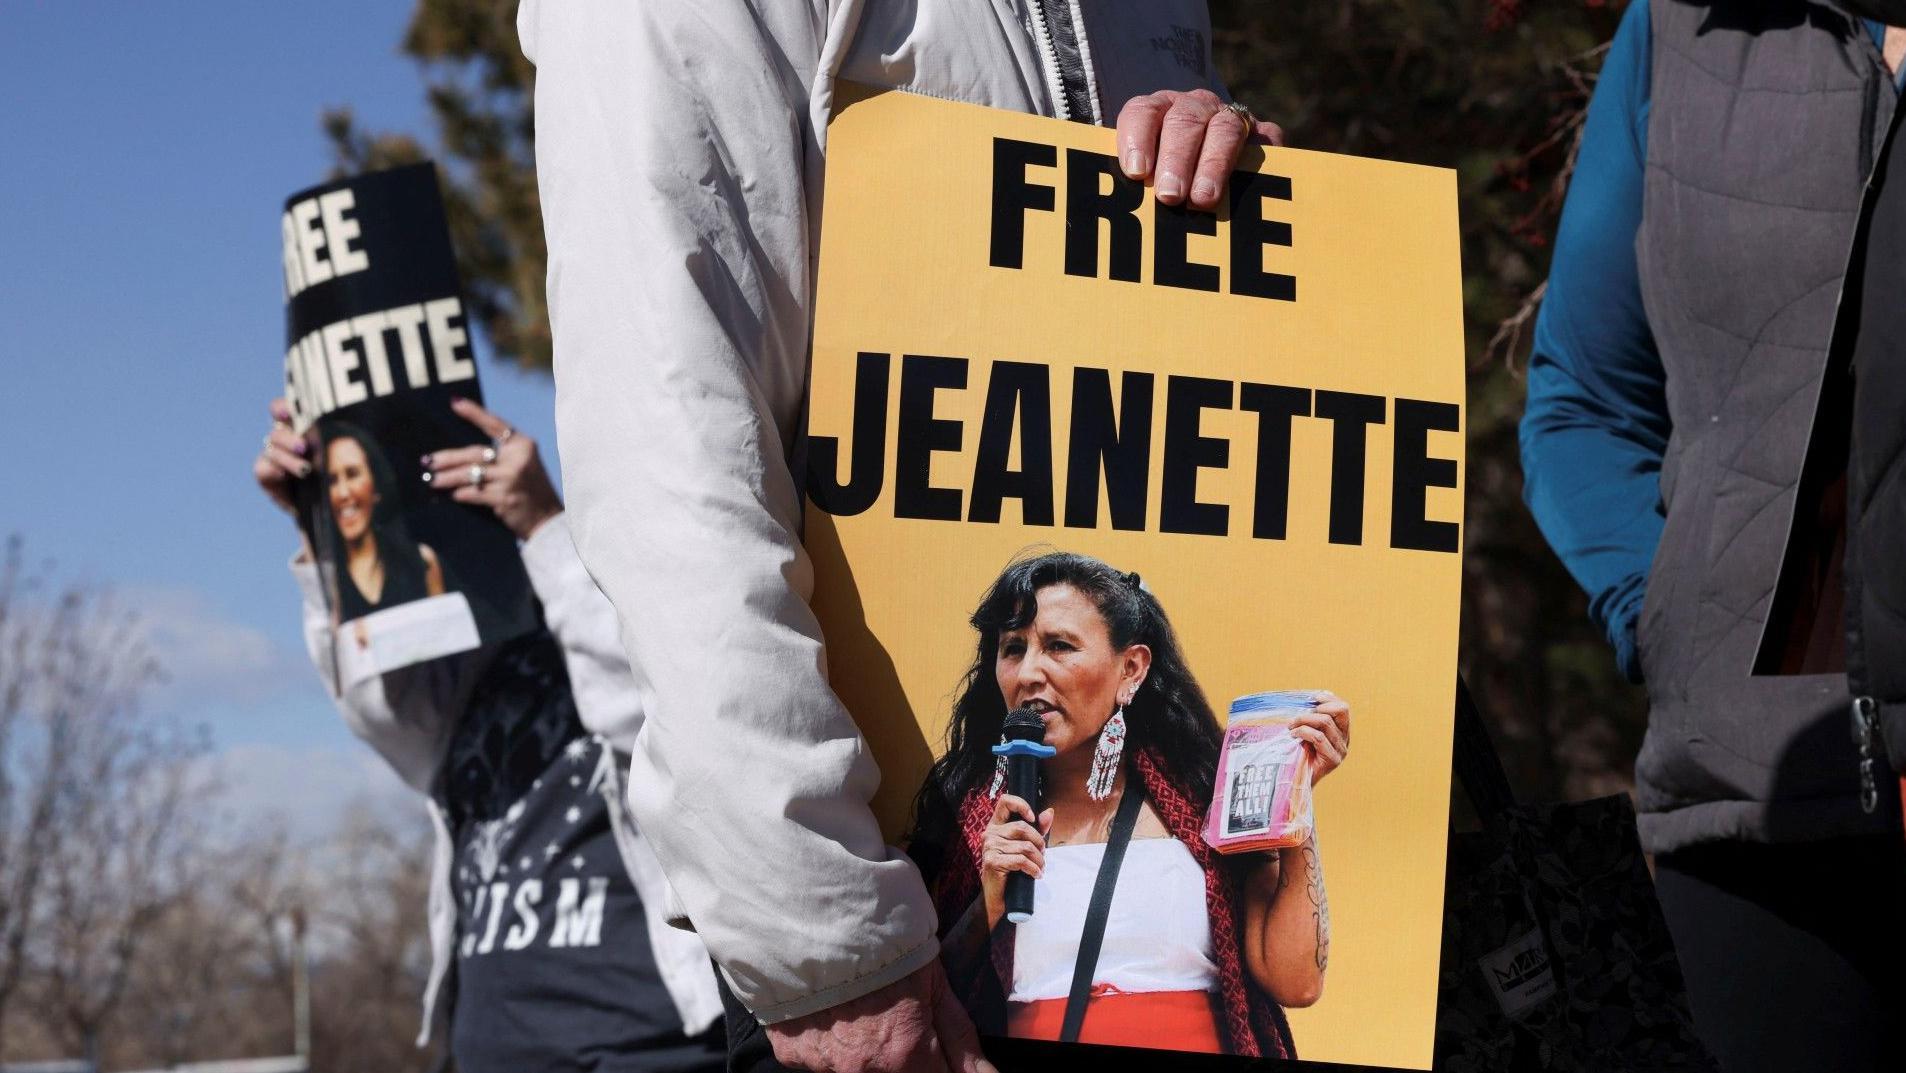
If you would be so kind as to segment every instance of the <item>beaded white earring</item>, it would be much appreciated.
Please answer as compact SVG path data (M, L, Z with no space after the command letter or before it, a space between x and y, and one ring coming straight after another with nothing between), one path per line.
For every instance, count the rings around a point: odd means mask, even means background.
M998 797L1007 773L1007 757L1003 754L998 754L996 760L996 766L988 793L988 797L994 799ZM1006 744L1007 738L1002 734L999 740L1000 745Z
M1115 781L1127 733L1127 727L1124 713L1126 701L1121 700L1113 715L1101 730L1095 746L1093 761L1086 784L1087 795L1094 801L1101 801L1109 796Z

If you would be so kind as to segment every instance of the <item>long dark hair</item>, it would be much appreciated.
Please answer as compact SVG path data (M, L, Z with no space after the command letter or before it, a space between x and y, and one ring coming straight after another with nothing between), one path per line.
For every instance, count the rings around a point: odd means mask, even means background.
M974 659L964 676L948 732L947 751L932 767L915 800L909 845L919 847L916 857L930 873L939 849L954 835L958 809L969 792L991 780L996 761L990 749L998 741L1007 709L994 672L1000 633L1025 627L1037 614L1037 592L1054 585L1070 585L1091 600L1106 623L1116 651L1138 643L1149 646L1152 656L1149 672L1127 708L1127 753L1150 747L1162 757L1176 783L1201 807L1211 799L1222 732L1212 709L1189 668L1164 609L1135 573L1123 573L1097 559L1073 553L1053 552L1011 562L986 593L969 621L978 634Z
M421 579L425 566L418 542L412 537L402 509L402 498L394 471L375 440L358 426L340 420L319 423L323 464L320 497L325 506L319 513L330 556L338 575L335 581L343 618L347 621L372 609L372 605L356 589L345 568L344 541L329 503L329 446L344 439L355 442L364 453L376 495L368 530L389 577L417 575Z

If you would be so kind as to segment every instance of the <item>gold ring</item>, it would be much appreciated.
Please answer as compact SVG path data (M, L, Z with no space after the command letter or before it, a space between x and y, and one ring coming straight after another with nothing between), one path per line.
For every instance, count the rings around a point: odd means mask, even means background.
M1225 104L1225 109L1238 118L1244 125L1244 136L1247 141L1256 134L1258 121L1255 115L1249 107L1237 101L1233 101Z

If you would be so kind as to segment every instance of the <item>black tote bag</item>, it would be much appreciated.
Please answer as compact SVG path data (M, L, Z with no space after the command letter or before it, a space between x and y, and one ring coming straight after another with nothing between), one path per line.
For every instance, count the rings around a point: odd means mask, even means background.
M1452 834L1449 854L1434 1069L1456 1073L1538 1070L1560 1073L1712 1072L1717 1067L1695 1034L1679 966L1638 840L1632 806L1625 795L1549 805L1517 805L1496 752L1466 687L1459 686L1455 755L1456 774L1485 825L1481 832Z

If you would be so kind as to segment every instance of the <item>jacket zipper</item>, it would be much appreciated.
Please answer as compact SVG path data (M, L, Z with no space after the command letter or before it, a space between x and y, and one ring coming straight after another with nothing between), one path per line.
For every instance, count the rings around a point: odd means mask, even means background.
M1885 64L1881 49L1869 40L1869 54L1880 71L1883 90L1888 87L1895 93L1895 113L1877 147L1868 147L1865 163L1867 173L1862 188L1854 235L1847 257L1847 267L1836 296L1834 321L1823 379L1833 377L1833 344L1840 331L1847 285L1862 246L1861 238L1869 224L1876 195L1875 182L1880 163L1897 131L1903 117L1899 110L1906 107L1906 100L1901 100L1899 83ZM1879 796L1876 760L1881 740L1877 704L1871 695L1855 695L1850 706L1853 739L1859 751L1860 802L1863 812L1870 815L1877 811Z
M1057 119L1070 120L1066 89L1062 84L1063 75L1049 26L1041 0L1027 0L1042 61L1048 73L1048 91L1056 90L1053 95Z
M1049 74L1048 89L1053 94L1056 117L1065 120L1092 123L1092 116L1075 116L1069 102L1076 93L1080 99L1091 101L1092 90L1083 77L1072 79L1061 61L1051 22L1053 18L1063 19L1071 39L1082 52L1085 47L1083 29L1072 16L1066 0L1061 0L1055 13L1049 15L1046 9L1046 0L1027 0L1041 59Z
M1872 814L1876 811L1879 797L1876 769L1876 755L1880 734L1877 705L1873 697L1861 695L1854 698L1851 707L1854 739L1858 746L1860 758L1860 804L1865 813Z
M1875 179L1881 163L1898 132L1906 102L1899 99L1899 82L1885 64L1881 48L1875 46L1870 51L1881 75L1882 92L1889 88L1895 93L1895 113L1877 146L1869 150L1867 177L1863 185L1855 232L1839 294L1836 298L1835 324L1829 342L1827 378L1832 376L1832 344L1840 332L1840 320L1847 286L1855 267L1855 258L1863 251L1861 239L1870 223L1876 197ZM1879 797L1877 759L1882 740L1877 702L1871 695L1855 695L1851 702L1852 731L1859 755L1860 803L1864 813L1871 815L1877 811Z

